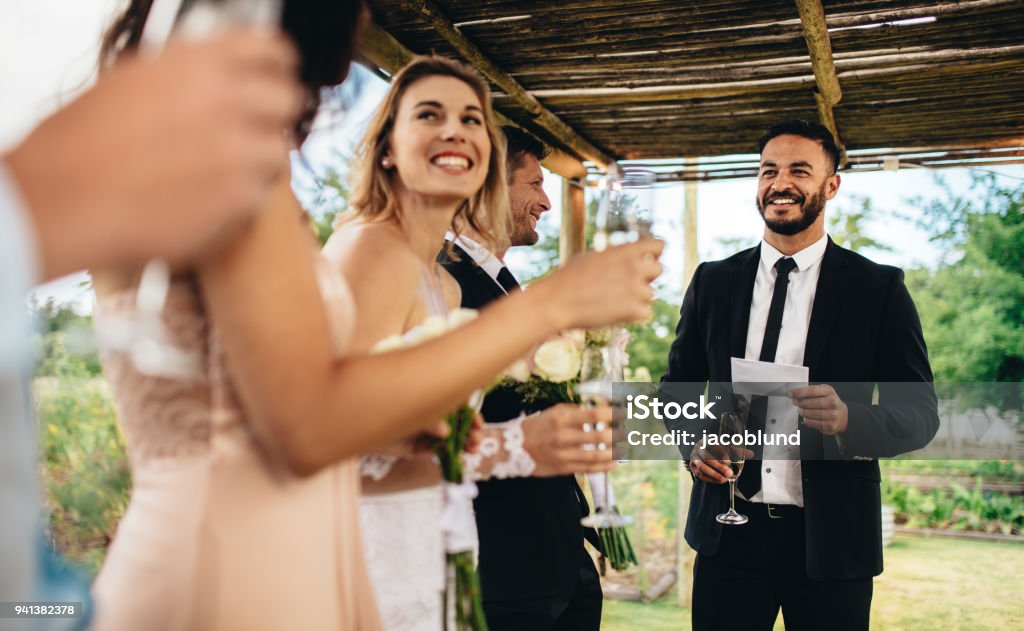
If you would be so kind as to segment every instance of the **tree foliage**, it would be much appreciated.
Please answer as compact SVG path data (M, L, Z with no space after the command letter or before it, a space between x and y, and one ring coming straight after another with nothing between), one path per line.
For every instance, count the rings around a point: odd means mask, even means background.
M917 269L908 273L907 280L920 314L936 381L967 382L1024 382L1024 187L1007 188L992 175L975 177L969 196L955 195L940 180L943 196L918 203L922 210L921 225L930 232L932 241L943 246L947 254L942 265L933 270Z
M36 327L33 339L37 360L35 367L35 376L72 377L94 377L101 374L101 368L92 331L92 316L78 314L71 304L61 304L51 298L41 303L34 300L28 305Z

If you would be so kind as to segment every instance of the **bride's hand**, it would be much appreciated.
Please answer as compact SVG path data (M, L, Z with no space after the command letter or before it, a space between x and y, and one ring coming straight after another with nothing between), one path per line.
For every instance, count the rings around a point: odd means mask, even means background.
M378 454L403 458L415 456L422 454L433 454L439 440L445 439L450 431L445 421L439 421L419 434L409 438L397 441L377 451Z
M608 407L585 409L570 404L560 404L523 419L524 447L534 461L536 467L532 475L542 477L581 473L607 472L615 467L611 452L612 438L612 409Z
M586 252L572 259L566 267L533 285L526 293L534 292L560 329L577 328L594 328L630 321L644 321L651 317L651 303L654 293L650 283L662 273L662 267L657 260L663 249L663 241L647 238L634 243L611 247L601 252Z
M478 411L474 416L463 451L470 453L475 453L478 449L485 435L484 420L481 414Z

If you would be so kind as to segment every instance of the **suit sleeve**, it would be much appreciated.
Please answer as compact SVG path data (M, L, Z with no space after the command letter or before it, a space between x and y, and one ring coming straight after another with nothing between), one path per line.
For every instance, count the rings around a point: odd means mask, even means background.
M698 305L703 273L706 269L705 264L701 264L694 273L682 303L679 322L676 329L676 336L670 348L666 373L661 379L659 395L663 400L687 401L696 399L702 394L709 377L709 367ZM667 429L700 432L706 428L699 426L692 421L680 419L665 421ZM689 459L691 447L680 445L680 451L684 460Z
M934 384L920 321L916 308L903 280L903 271L896 270L888 285L880 327L875 370L879 389L878 404L848 403L849 415L848 428L844 435L844 456L889 457L922 448L930 442L938 430L939 422Z

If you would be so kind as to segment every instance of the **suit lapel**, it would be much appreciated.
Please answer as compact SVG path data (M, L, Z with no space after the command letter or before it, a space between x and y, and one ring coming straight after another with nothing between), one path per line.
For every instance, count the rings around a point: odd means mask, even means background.
M730 285L731 289L730 306L732 317L732 324L730 332L730 357L744 358L745 354L746 341L752 297L760 256L760 245L753 248L740 258L730 271Z
M817 363L838 315L848 282L848 270L844 251L829 238L824 256L815 294L805 348L804 365L808 366L813 380L817 370Z
M466 266L471 269L474 276L482 287L486 287L488 292L492 294L494 298L499 298L507 296L503 289L483 268L479 266L471 256L457 244L453 244L453 248L460 258L460 264Z

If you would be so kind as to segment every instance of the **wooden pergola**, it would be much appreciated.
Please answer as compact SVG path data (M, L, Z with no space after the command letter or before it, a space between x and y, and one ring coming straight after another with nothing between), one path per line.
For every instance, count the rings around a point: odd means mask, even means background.
M712 0L703 2L578 0L531 2L507 1L384 0L372 3L375 23L365 47L366 57L386 74L396 71L411 53L436 53L464 59L475 65L494 84L496 109L570 155L602 167L613 160L669 159L694 156L707 157L753 153L752 144L767 125L784 117L818 120L831 129L849 153L848 169L882 168L893 161L934 166L964 166L987 160L1002 164L1024 161L1024 3L1019 0L941 0L896 2L873 0ZM710 179L750 175L732 163L674 173L674 179Z
M1016 164L1024 162L1024 0L629 0L380 0L372 2L373 23L362 46L363 62L386 79L416 54L436 53L469 61L491 82L496 109L504 118L536 134L557 149L544 166L565 178L562 214L562 259L582 249L586 177L615 163L656 161L659 180L687 182L684 206L685 277L696 267L696 196L694 182L755 176L757 170L756 141L768 124L787 118L815 119L830 129L843 150L843 167L846 172Z
M835 0L715 0L681 2L677 0L549 0L525 2L510 0L382 0L371 3L374 24L366 35L361 55L369 67L385 77L399 70L413 54L435 53L467 60L493 83L496 110L508 120L529 130L557 149L544 166L566 179L563 207L563 253L568 255L582 248L583 190L587 176L615 162L657 160L660 181L706 181L754 176L757 170L756 140L770 123L786 118L817 120L832 130L844 152L844 169L851 172L907 168L1024 164L1024 0Z

